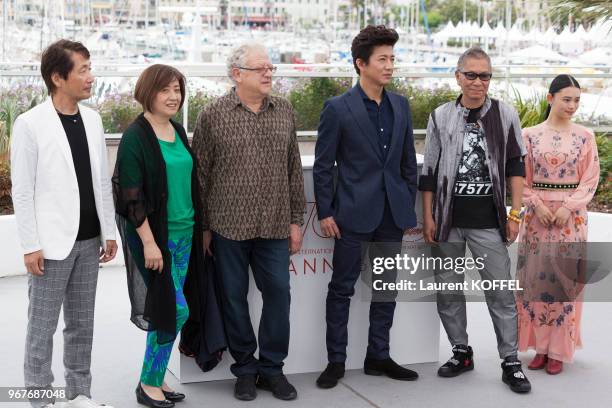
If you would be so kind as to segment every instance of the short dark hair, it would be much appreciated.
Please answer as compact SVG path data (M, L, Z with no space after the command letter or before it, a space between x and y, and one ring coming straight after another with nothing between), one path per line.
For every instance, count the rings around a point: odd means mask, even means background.
M41 73L49 94L54 94L56 87L52 80L52 75L55 73L59 74L61 78L66 79L74 67L74 63L72 59L72 53L78 53L87 59L91 58L88 49L82 43L64 39L61 39L48 46L44 51L41 58Z
M464 68L465 62L469 59L485 59L488 63L490 68L492 69L492 65L490 57L481 47L477 46L473 46L468 49L462 53L458 60L457 65L456 71L462 72Z
M185 97L185 76L178 70L172 66L161 64L155 64L145 69L138 78L135 88L134 98L142 105L144 110L151 112L152 104L158 93L176 79L179 83L181 95L180 109L184 103Z
M399 39L398 33L393 29L388 28L383 25L375 26L369 25L361 30L357 36L353 39L351 49L354 66L357 74L360 74L360 70L357 66L357 59L361 59L367 64L373 52L375 47L385 45L394 46Z

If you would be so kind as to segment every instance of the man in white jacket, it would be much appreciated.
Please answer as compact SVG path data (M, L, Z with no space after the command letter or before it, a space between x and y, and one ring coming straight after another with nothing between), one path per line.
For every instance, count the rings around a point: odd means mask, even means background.
M29 293L28 323L24 361L25 387L49 391L54 378L51 368L53 339L62 305L64 313L64 357L67 406L73 408L105 406L92 401L90 393L91 379L90 370L95 298L99 262L108 262L115 257L117 246L115 239L114 210L102 122L97 112L77 103L90 97L93 83L89 51L80 43L62 39L50 45L42 54L41 71L50 96L45 102L20 115L14 123L11 145L12 196L28 279ZM44 398L30 400L33 407L57 407L65 403L55 403L54 392L39 392Z

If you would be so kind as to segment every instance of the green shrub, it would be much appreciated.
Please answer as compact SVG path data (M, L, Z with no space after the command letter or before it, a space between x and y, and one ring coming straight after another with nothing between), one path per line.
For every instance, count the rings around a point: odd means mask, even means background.
M458 95L457 92L446 85L436 89L426 89L409 85L406 83L402 84L399 80L395 80L388 89L398 93L406 97L409 101L413 119L413 129L426 129L430 114L439 106L456 99Z
M127 92L108 96L98 106L98 111L101 116L105 133L120 133L124 132L132 121L142 112L142 108L139 103L135 100L131 92Z
M10 147L11 133L13 124L17 116L21 113L16 99L4 96L0 101L0 157L7 155Z
M529 99L523 99L518 91L513 87L514 99L514 105L518 113L521 123L521 128L531 127L541 123L546 119L546 112L548 105L545 93L541 94L533 94Z
M30 109L40 103L45 99L46 95L45 89L40 86L29 84L21 84L13 88L0 91L0 159L8 155L10 144L12 128L15 120L20 114Z
M296 111L298 130L317 130L321 112L325 100L346 92L351 86L351 78L338 79L330 78L314 78L306 81L301 81L288 92L288 98ZM430 113L437 107L442 104L456 99L458 93L447 86L432 90L411 86L406 79L395 78L388 86L388 90L404 96L409 100L413 116L413 128L418 129L426 128Z
M6 122L0 119L0 162L3 162L8 154L10 146L10 141L8 129Z
M275 82L274 94L287 97L296 111L298 130L317 130L324 101L334 96L340 95L351 87L351 78L317 78L296 80L281 78ZM0 90L0 213L10 207L10 179L7 159L11 128L16 117L44 100L46 93L44 87L37 85L20 85L8 90ZM426 128L429 115L437 107L456 98L459 92L446 86L431 90L413 86L408 78L395 78L387 88L408 98L413 116L413 128L418 129ZM101 116L106 133L122 133L142 110L140 106L134 99L131 93L113 94L107 89L103 97L98 100L97 109ZM612 191L610 184L612 177L612 142L609 135L597 135L597 142L601 172L596 198L598 202L608 204L612 202ZM543 121L547 105L545 94L537 95L524 99L514 90L514 103L523 127L533 126ZM189 94L189 107L188 130L193 132L199 111L214 98L201 89ZM176 120L182 123L182 109L176 116Z
M598 187L596 194L598 198L608 204L612 203L612 188L611 184L612 176L612 142L609 135L605 134L601 134L596 136L597 147L600 164L600 177Z
M13 212L11 196L11 188L10 167L7 159L0 162L0 215L12 214Z
M297 115L297 130L317 130L321 112L325 101L330 98L342 94L351 87L351 80L348 78L344 79L326 78L311 78L313 79L299 81L288 94L288 98L295 110Z
M213 98L203 90L199 90L195 92L190 94L188 100L188 125L187 132L193 132L195 128L197 118L203 107L210 102ZM182 124L183 124L183 110L181 109L175 117L175 120Z

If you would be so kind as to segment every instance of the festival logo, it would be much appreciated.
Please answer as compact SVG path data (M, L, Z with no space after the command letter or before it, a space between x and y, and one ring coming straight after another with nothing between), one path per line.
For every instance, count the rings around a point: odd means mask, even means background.
M332 265L332 261L334 241L333 238L326 237L321 230L315 202L307 202L302 229L303 241L301 250L290 258L289 271L295 275L309 275L330 274L333 270Z

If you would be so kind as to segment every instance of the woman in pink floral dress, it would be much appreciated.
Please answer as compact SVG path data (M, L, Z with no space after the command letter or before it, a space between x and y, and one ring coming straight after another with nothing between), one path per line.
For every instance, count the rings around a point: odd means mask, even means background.
M517 292L519 321L519 350L535 349L537 354L528 367L532 369L545 369L550 374L558 374L563 370L563 363L572 362L575 349L581 347L580 324L582 308L581 295L583 283L579 278L582 263L574 261L584 257L584 244L587 239L587 206L596 191L599 175L599 163L595 138L592 131L570 121L579 106L581 90L577 82L571 75L559 75L552 81L548 96L549 107L547 119L539 125L524 129L523 135L528 154L525 159L526 179L524 192L525 214L521 227L517 276L524 291Z

